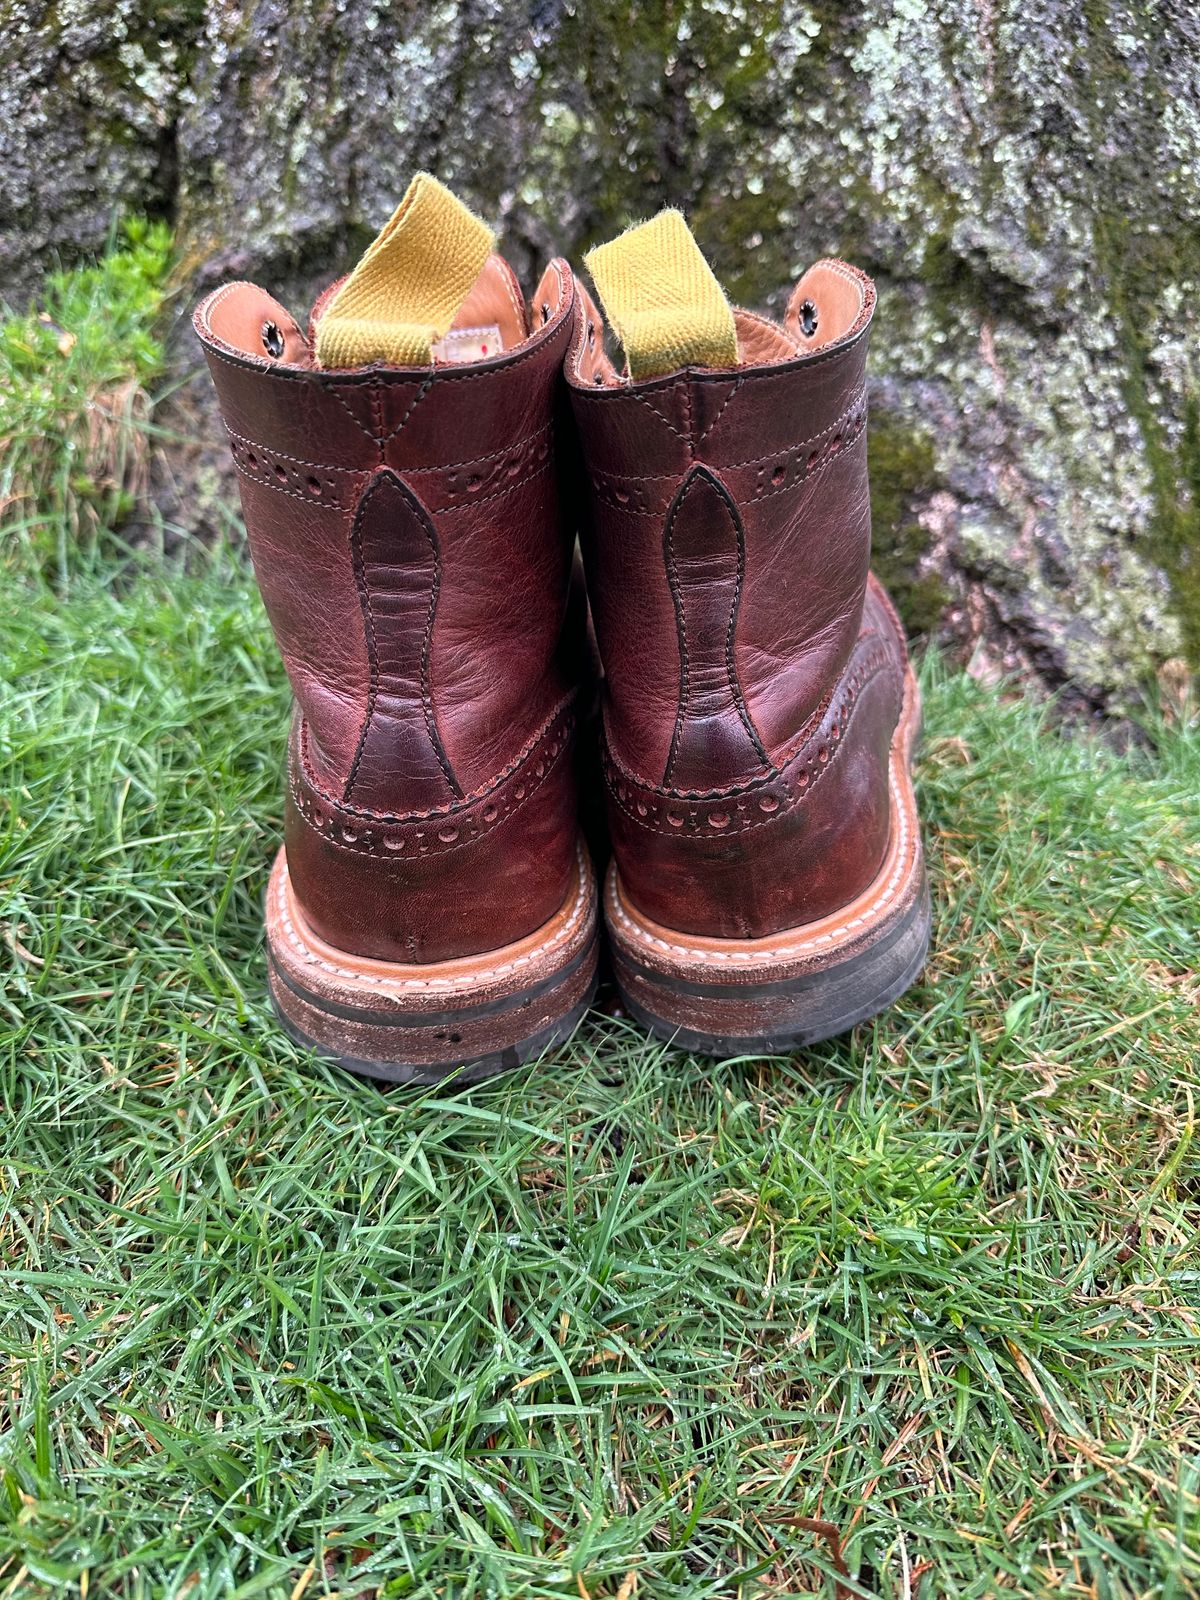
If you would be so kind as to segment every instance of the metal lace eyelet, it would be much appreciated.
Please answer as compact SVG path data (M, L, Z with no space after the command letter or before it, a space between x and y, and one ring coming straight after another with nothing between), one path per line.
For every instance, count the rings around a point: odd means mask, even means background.
M799 311L801 330L804 335L810 338L816 333L818 324L818 311L814 302L810 299L806 299L800 306Z
M275 360L282 358L285 350L285 342L283 334L276 323L272 321L265 321L262 328L262 343L268 355Z

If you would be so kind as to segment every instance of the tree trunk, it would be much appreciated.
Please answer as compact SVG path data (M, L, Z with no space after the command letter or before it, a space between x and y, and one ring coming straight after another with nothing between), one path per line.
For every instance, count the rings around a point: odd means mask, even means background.
M33 289L45 263L101 247L117 208L172 216L195 286L234 272L306 292L346 266L395 204L413 170L429 167L500 227L506 251L529 282L553 250L571 255L667 202L683 206L733 297L775 311L799 270L820 254L844 254L871 272L881 287L874 348L871 459L878 564L912 624L960 641L981 671L1017 668L1089 706L1120 710L1170 657L1200 658L1200 19L1187 0L1050 0L1036 8L1010 0L869 0L859 7L740 0L737 5L488 0L395 6L361 0L299 0L292 5L77 0L55 5L0 3L0 280L9 299Z

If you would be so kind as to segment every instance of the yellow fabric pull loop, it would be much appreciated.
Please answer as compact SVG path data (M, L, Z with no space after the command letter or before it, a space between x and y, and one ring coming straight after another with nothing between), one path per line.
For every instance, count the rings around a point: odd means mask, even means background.
M606 313L625 350L629 373L634 380L656 377L687 366L736 367L739 357L733 312L680 211L667 210L592 251L585 258Z
M432 344L448 332L459 309L484 266L494 244L493 233L435 178L422 172L414 178L398 208L335 295L316 326L316 360L320 367L345 368L380 362L405 366L430 364Z

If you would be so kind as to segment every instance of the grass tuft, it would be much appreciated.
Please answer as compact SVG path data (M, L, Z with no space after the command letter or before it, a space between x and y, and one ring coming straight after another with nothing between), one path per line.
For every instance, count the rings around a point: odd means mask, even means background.
M164 352L158 329L174 249L168 225L132 218L100 262L50 274L39 309L21 313L0 304L0 559L10 571L51 570L64 590L73 572L99 553L111 553L112 534L132 512L146 488L151 434L148 387L163 372Z
M878 1022L794 1058L718 1064L673 1054L620 1017L596 1016L554 1057L476 1089L388 1093L313 1064L275 1029L266 1002L259 899L279 829L287 692L248 570L221 550L184 575L149 566L114 595L100 571L78 577L67 606L40 583L25 584L0 641L0 1097L0 1369L0 1594L106 1596L484 1596L951 1595L1182 1596L1200 1593L1200 1280L1196 1252L1200 736L1193 727L1155 727L1156 754L1059 737L1030 704L1000 699L926 658L927 731L919 777L935 888L935 951L924 981Z

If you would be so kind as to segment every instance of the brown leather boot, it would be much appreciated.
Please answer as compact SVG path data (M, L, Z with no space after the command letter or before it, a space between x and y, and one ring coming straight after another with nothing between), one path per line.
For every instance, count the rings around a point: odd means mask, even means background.
M875 292L868 277L839 261L821 261L798 282L781 325L729 307L677 213L667 213L592 254L588 264L626 354L630 374L619 374L605 353L603 323L582 288L567 371L590 484L588 584L605 673L605 764L614 855L604 902L617 979L628 1008L654 1032L697 1050L720 1054L791 1047L839 1033L887 1005L917 978L926 956L931 916L909 763L921 712L899 619L869 568L865 363Z
M439 186L423 176L353 274L320 297L307 332L262 288L234 282L209 295L195 315L231 440L255 571L297 702L289 751L285 838L269 881L266 918L271 996L289 1034L355 1070L393 1080L432 1081L464 1064L468 1078L521 1062L566 1035L586 1009L596 985L597 918L592 870L578 833L572 767L575 682L560 653L575 527L560 511L555 431L567 406L561 373L574 319L574 284L565 262L551 263L528 311L510 267L490 250L490 235Z

